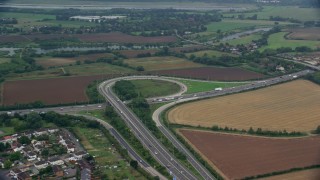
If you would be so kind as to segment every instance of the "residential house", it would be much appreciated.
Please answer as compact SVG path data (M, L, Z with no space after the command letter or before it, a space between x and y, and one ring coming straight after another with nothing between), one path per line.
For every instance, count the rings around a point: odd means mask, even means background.
M33 161L37 159L37 154L33 152L28 152L26 156L28 161Z
M50 165L63 165L64 163L62 160L57 157L54 157L49 160Z
M88 153L84 151L80 151L75 153L74 152L74 157L78 160L80 160L84 157L88 155Z
M15 168L15 169L10 170L9 174L11 174L9 175L17 179L18 175L18 174L22 172L20 169Z
M29 173L25 172L21 172L23 173L19 173L17 177L18 180L32 180L32 179Z
M63 177L64 175L64 173L61 167L60 166L56 166L56 165L51 168L53 168L53 172L55 175L55 176L59 177Z
M45 168L49 165L48 162L44 161L41 161L37 162L33 165L39 170L40 169L44 169Z

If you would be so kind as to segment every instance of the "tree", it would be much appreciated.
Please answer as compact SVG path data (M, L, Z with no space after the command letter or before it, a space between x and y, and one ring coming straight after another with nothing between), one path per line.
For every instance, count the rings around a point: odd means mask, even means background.
M10 162L11 160L12 162L20 159L21 157L21 153L19 152L15 152L9 155Z
M6 160L4 163L4 168L7 169L11 168L12 166L12 162L10 160Z
M37 129L41 127L42 127L42 117L37 113L33 112L33 113L28 114L26 119L27 123L27 127L31 129Z
M29 145L31 142L31 140L26 136L21 136L18 140L19 143Z
M41 151L41 155L47 157L49 156L49 150L48 149L44 149Z
M319 125L316 130L315 132L316 134L320 134L320 125Z
M145 70L143 66L137 66L136 69L138 71L144 71Z
M134 168L135 169L139 168L138 167L138 162L134 160L131 160L130 162L130 166Z

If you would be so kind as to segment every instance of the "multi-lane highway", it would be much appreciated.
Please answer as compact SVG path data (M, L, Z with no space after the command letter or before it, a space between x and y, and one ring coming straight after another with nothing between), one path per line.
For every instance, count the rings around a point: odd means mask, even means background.
M100 93L102 93L110 103L118 112L139 139L153 154L156 159L162 164L167 167L170 172L179 179L185 179L187 178L191 179L195 178L189 171L177 162L174 158L146 128L141 122L135 114L130 111L123 102L118 99L111 89L115 82L124 79L130 80L137 79L152 79L167 80L167 78L154 76L134 76L130 77L124 77L110 80L102 83L99 87ZM172 95L169 97L154 98L149 100L155 102L165 102L174 101L174 102L161 108L154 113L153 118L155 120L158 127L161 131L174 145L178 149L186 155L188 160L204 179L215 179L172 134L161 124L159 117L162 111L178 103L200 99L224 95L255 89L295 79L314 72L310 70L304 70L296 73L285 75L279 77L267 79L262 81L255 81L245 85L236 87L226 88L218 91L214 90L206 92L182 95Z
M204 179L215 179L192 155L161 123L159 117L162 111L178 103L200 99L218 96L246 91L280 83L296 79L300 77L315 72L311 70L305 70L295 73L281 76L260 81L254 81L245 85L217 90L183 95L187 88L173 80L165 77L151 76L138 76L122 77L106 81L100 84L98 88L101 94L103 94L106 99L116 110L125 121L135 135L148 150L149 150L156 160L166 167L170 174L178 179L198 179L192 173L178 162L174 157L151 133L141 122L137 116L121 101L117 97L112 91L111 88L115 82L120 80L153 79L164 80L174 82L180 85L182 90L178 93L167 97L152 98L148 100L155 103L162 102L172 102L155 111L153 118L161 132L172 142L174 146L186 155L188 160ZM55 111L61 113L71 113L79 111L99 109L103 108L105 104L95 104L93 105L87 105L37 109L15 111L19 113L40 112ZM119 134L112 131L109 127L109 130L123 146L127 148L130 154L139 161L142 166L148 166L139 156L135 155L136 153L131 149L126 144Z
M122 101L118 99L116 95L112 92L111 88L114 84L114 83L123 78L118 78L103 82L99 87L100 92L109 102L116 110L119 114L125 121L135 135L140 141L151 153L156 160L165 167L167 168L171 175L177 179L187 179L185 180L198 179L190 171L179 163L175 158L153 135L142 123L136 115L130 111L130 110ZM133 79L137 78L144 79L148 79L152 78L157 79L162 79L155 76L142 76L140 77L127 77L124 79Z

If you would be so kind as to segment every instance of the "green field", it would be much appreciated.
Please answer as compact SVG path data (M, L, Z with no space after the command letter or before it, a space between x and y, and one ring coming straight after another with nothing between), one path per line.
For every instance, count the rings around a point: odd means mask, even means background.
M180 88L180 86L174 83L169 82L165 81L157 80L132 80L134 81L130 81L135 85L136 92L146 98L153 97L157 97L161 96L170 95L179 92Z
M15 133L14 128L15 127L1 127L0 130L2 133L1 132L0 137L7 136L5 135L10 135L14 133Z
M87 64L68 66L62 68L72 76L93 75L106 74L121 74L126 73L135 72L134 70L123 67L108 64L104 63L95 63L91 64ZM52 69L48 69L40 71L35 71L26 73L16 74L12 74L8 75L8 79L12 80L31 79L40 79L58 77L63 75L63 72L61 68L54 68Z
M222 32L226 32L235 30L240 29L247 29L257 27L270 27L274 25L274 21L256 20L224 20L220 22L214 22L207 25L207 31L210 32L216 32L217 30L221 30ZM283 24L283 25L292 24L292 23L281 22L280 25Z
M184 68L201 67L205 65L195 63L191 61L189 61L185 59L169 56L165 57L152 57L140 58L136 58L124 60L124 63L126 63L133 67L142 66L143 66L146 71L156 70L173 69Z
M247 83L243 83L221 82L213 82L203 81L185 80L179 79L178 81L182 82L183 83L187 86L188 89L186 93L187 94L193 93L202 92L213 90L220 87L222 88L233 87L243 85Z
M15 18L18 20L18 24L14 25L14 27L23 28L29 28L32 26L56 26L60 25L64 27L74 27L76 28L82 26L94 26L97 24L88 22L72 21L60 21L54 20L57 18L53 15L43 14L30 13L26 13L6 12L0 12L0 17L7 18Z
M0 12L0 16L3 18L14 18L18 20L18 23L20 23L19 20L23 22L27 22L28 21L32 22L41 20L45 19L49 19L54 20L55 18L55 16L53 15L42 14L30 13L24 13L8 12Z
M0 56L0 64L7 63L7 62L11 62L11 59L9 58L1 58Z
M217 56L215 57L228 56L236 56L234 55L229 53L223 52L212 50L202 50L204 51L199 51L191 53L188 53L185 55L189 56L193 54L198 57L201 57L205 55L206 53L208 57Z
M268 46L263 46L265 47L260 48L260 50L264 50L269 48L271 49L275 49L283 47L288 47L295 48L301 46L305 46L315 49L318 47L320 47L320 41L316 41L300 40L288 40L283 37L288 33L286 32L280 32L271 35L268 40Z
M266 19L268 20L270 16L274 17L279 16L285 18L290 18L297 19L302 21L319 20L319 9L313 8L301 8L293 6L264 6L262 11L261 12L247 13L243 13L246 17L250 17L255 14L259 15L256 17L259 19ZM226 14L226 16L234 15L236 16L240 13L237 13L233 14Z
M76 135L80 138L80 142L89 153L90 155L94 156L96 161L99 166L102 173L107 175L108 179L119 179L117 178L124 179L143 179L144 177L139 173L131 167L129 165L120 155L100 130L96 129L82 128L73 128Z
M253 34L245 36L244 36L240 38L227 41L225 42L230 44L233 45L237 45L244 44L242 45L250 44L253 40L257 40L261 38L262 36L259 34Z

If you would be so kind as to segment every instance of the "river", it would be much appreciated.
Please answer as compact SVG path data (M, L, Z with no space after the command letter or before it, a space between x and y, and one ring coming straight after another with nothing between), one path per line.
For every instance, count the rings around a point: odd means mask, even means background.
M273 28L257 28L259 29L250 30L234 34L227 36L221 39L221 41L227 41L229 40L241 38L243 36L249 35L255 33L262 31L266 32L272 29Z

